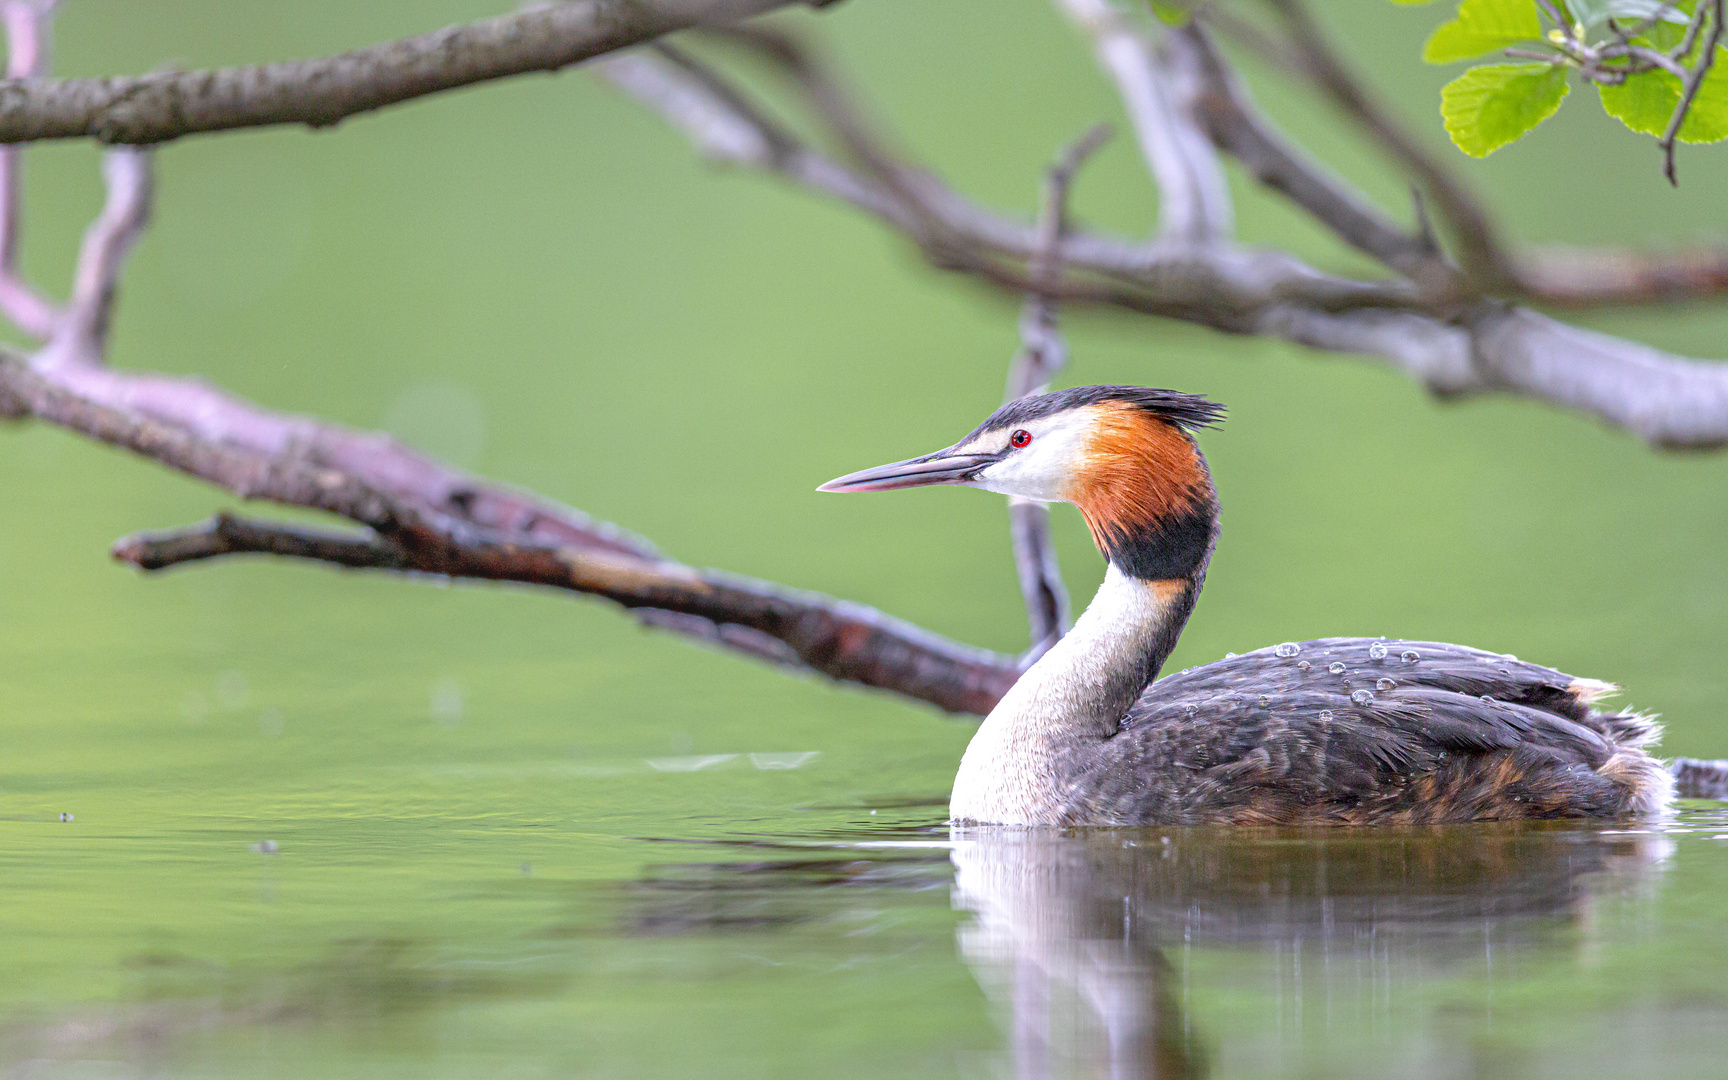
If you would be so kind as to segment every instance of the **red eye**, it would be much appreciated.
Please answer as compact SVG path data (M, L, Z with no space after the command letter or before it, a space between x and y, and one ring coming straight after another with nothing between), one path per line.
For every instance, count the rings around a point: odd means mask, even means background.
M1032 440L1032 436L1030 432L1024 429L1017 429L1011 435L1009 439L1010 445L1015 448L1023 448L1030 444Z

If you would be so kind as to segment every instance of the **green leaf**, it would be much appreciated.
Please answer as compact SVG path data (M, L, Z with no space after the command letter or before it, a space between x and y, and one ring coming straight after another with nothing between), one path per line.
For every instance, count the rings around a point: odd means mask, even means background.
M1185 4L1168 0L1150 0L1150 6L1153 13L1158 20L1164 24L1177 27L1184 26L1188 23L1191 13Z
M1428 63L1437 64L1473 59L1499 51L1513 44L1542 39L1542 32L1533 0L1462 0L1454 19L1438 27L1429 38L1423 50L1422 59Z
M1463 153L1481 158L1517 139L1554 114L1569 91L1565 68L1541 63L1516 65L1485 65L1472 68L1441 89L1441 110L1446 130Z
M1680 98L1681 84L1678 78L1666 71L1653 71L1630 77L1620 86L1599 86L1599 93L1605 111L1633 131L1660 137L1665 131ZM1719 60L1700 87L1679 133L1680 142L1709 143L1728 139L1728 72Z

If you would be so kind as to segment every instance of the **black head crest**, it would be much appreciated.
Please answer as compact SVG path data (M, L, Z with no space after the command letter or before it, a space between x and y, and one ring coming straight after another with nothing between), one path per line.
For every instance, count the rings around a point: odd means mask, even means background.
M1120 402L1140 409L1170 423L1187 433L1218 424L1225 414L1225 407L1204 397L1171 390L1122 385L1101 385L1081 387L1018 399L1003 406L983 422L972 436L1004 427L1015 426L1072 409L1110 402Z

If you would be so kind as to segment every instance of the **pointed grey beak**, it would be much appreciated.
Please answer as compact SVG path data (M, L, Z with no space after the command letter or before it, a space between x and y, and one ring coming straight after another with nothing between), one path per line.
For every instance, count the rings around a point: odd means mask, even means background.
M853 492L882 491L938 484L954 484L967 482L981 469L999 460L1000 455L952 454L945 450L930 455L868 469L843 476L822 485L816 490L827 492Z

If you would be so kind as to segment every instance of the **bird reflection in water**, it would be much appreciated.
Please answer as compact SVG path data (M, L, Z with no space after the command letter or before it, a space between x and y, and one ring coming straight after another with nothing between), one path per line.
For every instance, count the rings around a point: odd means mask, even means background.
M1430 1002L1410 991L1427 981L1478 974L1521 954L1591 947L1592 909L1619 899L1651 899L1671 842L1657 831L1613 831L1562 823L1510 822L1363 831L1167 827L1072 830L991 826L842 833L820 840L730 842L758 857L744 861L663 864L633 886L626 914L628 933L650 936L775 933L799 925L842 925L837 913L899 893L914 904L950 889L955 907L966 913L957 945L1005 1027L1004 1074L1025 1080L1085 1077L1178 1079L1204 1077L1226 1052L1241 1073L1244 1056L1264 1066L1248 1073L1314 1073L1288 1058L1311 1035L1378 1040L1397 1053L1415 1050ZM1275 1040L1191 1006L1191 990L1203 999L1246 989L1265 992L1250 1008L1279 1013Z
M960 949L1007 1021L1013 1075L1022 1079L1074 1076L1185 1078L1206 1076L1218 1033L1208 1034L1185 1007L1185 957L1192 946L1234 944L1277 954L1280 997L1359 1001L1364 982L1411 983L1448 973L1495 951L1540 945L1585 917L1593 902L1652 886L1669 844L1660 834L1628 834L1524 824L1485 825L1352 834L1190 829L1045 830L984 827L954 830L955 900L972 918L959 932Z

